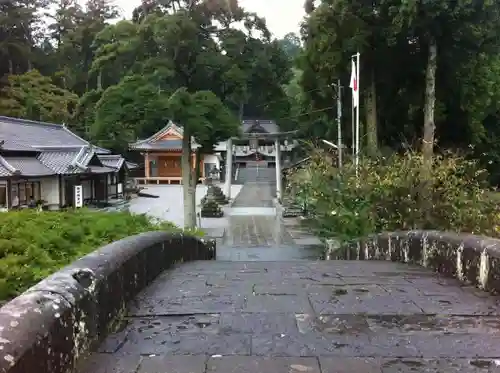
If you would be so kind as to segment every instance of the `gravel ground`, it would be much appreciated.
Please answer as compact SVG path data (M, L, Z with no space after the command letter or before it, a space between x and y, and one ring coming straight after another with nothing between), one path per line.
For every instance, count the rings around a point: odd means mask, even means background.
M148 185L142 192L159 196L159 198L149 198L141 197L131 200L129 208L132 213L145 213L153 217L164 220L170 221L179 226L183 226L184 222L183 209L183 194L181 185ZM222 228L228 225L225 218L216 219L202 218L201 225L202 228ZM197 211L199 211L199 205L201 200L205 195L208 187L204 185L198 185L196 195ZM237 196L243 185L232 185L231 192L231 196L233 199Z

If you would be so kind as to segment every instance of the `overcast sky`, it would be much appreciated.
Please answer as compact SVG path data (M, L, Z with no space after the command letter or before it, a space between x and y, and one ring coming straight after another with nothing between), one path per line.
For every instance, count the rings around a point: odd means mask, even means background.
M239 0L239 4L248 11L255 12L260 16L266 18L267 24L269 29L276 37L280 38L289 32L298 32L300 24L304 15L304 7L303 9L304 0ZM115 0L115 2L123 11L124 17L130 19L134 8L140 4L140 0Z

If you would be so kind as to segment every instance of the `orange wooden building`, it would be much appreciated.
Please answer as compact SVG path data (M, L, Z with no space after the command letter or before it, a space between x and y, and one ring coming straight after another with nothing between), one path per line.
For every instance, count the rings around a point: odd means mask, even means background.
M137 178L138 183L173 184L180 184L182 180L182 172L181 165L182 149L183 129L170 121L164 128L145 140L139 140L130 145L130 149L140 151L144 157L145 171L144 177ZM207 167L219 167L218 157L214 155L204 155L200 161L200 181L204 180ZM196 150L199 146L193 138L192 141L192 151ZM195 156L193 152L192 161L192 167L195 168Z

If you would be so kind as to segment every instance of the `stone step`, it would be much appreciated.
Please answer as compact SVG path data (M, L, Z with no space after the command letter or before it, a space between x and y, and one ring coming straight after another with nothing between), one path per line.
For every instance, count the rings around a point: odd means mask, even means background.
M303 213L300 209L300 211L296 210L296 211L285 210L284 212L283 210L282 217L285 218L291 218L298 217L303 215Z

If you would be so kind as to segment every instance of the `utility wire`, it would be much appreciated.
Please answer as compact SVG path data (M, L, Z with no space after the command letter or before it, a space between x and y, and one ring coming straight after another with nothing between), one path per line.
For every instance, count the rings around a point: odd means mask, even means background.
M255 106L253 107L256 108L260 108L266 106L270 105L268 104L276 103L281 101L283 100L271 100L273 101L268 101L267 103ZM313 92L322 90L324 88L317 88L313 89L303 92L303 94L307 94Z
M334 105L321 109L317 109L305 112L298 115L291 116L282 118L279 119L281 120L288 119L292 119L301 117L312 113L320 112L336 108L336 105Z

